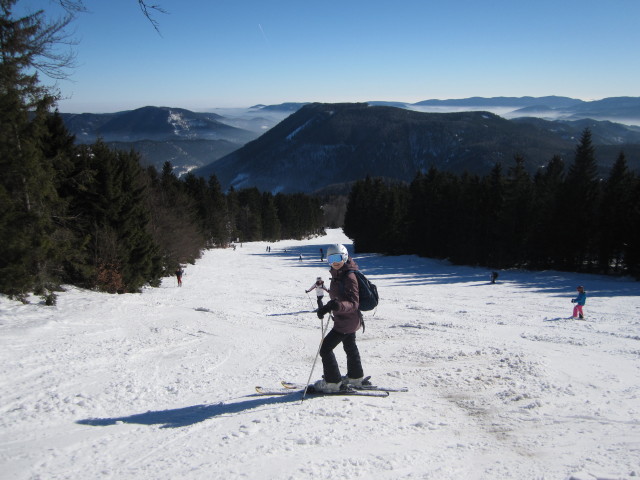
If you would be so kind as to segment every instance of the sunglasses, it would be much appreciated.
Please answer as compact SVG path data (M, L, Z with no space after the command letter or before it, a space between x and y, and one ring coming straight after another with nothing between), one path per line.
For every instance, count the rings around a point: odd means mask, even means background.
M329 264L342 262L343 261L342 254L338 253L336 254L334 254L328 255L327 260Z

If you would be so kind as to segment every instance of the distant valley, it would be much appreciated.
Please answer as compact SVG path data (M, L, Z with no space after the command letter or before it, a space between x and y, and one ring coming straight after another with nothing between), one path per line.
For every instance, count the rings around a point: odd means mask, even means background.
M241 147L270 129L291 113L290 109L285 105L282 109L259 106L248 109L221 109L225 114L210 112L195 112L179 108L149 106L130 111L102 114L89 113L77 114L62 113L61 115L67 127L76 137L77 143L93 143L99 138L113 147L127 150L132 148L141 153L143 162L148 165L153 165L159 170L166 161L171 161L179 175L212 162Z
M454 171L487 172L498 160L508 167L515 153L524 154L529 170L534 171L557 153L569 160L581 132L587 127L591 129L601 168L605 171L623 148L631 167L638 169L640 163L640 97L610 98L590 103L565 97L521 98L496 97L453 100L429 100L412 104L397 102L369 102L365 104L322 104L290 103L269 106L257 105L247 109L218 109L208 112L194 112L180 108L152 107L107 114L61 114L66 125L80 143L92 143L98 138L119 149L133 148L141 153L143 162L160 169L165 161L170 161L179 175L192 170L197 174L205 176L215 173L225 188L253 186L270 191L319 191L330 185L347 183L367 174L405 180L431 166Z

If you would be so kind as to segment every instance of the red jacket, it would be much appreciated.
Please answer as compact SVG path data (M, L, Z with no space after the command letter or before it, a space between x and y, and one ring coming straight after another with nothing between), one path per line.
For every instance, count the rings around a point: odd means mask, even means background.
M333 329L340 333L348 334L353 333L360 329L362 322L362 318L359 309L359 290L356 275L349 270L358 270L358 266L354 260L350 258L339 270L330 269L331 281L329 292L330 298L338 302L339 309L333 311L334 325Z

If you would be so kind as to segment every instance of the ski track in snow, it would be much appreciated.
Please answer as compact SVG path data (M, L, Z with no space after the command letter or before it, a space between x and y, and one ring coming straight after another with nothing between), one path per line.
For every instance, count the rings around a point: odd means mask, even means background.
M349 397L310 398L301 403L299 396L270 397L254 395L254 386L277 387L280 380L306 382L320 341L321 323L313 312L316 296L303 293L318 275L328 279L328 267L319 261L318 251L333 242L351 243L339 230L329 230L327 237L274 243L270 254L262 242L244 244L241 248L207 251L196 264L187 268L181 289L168 277L158 289L145 289L141 294L109 295L68 287L53 308L42 305L37 297L27 306L0 296L0 478L23 480L48 479L355 479L632 479L640 476L640 286L632 280L556 272L503 271L497 285L489 285L488 271L409 256L355 255L363 271L378 285L382 300L375 314L366 314L366 333L357 335L365 372L375 383L389 387L409 386L408 393L393 393L387 398ZM578 283L587 288L586 321L568 320ZM320 379L322 363L318 360L312 380ZM344 353L337 347L338 360L345 369Z

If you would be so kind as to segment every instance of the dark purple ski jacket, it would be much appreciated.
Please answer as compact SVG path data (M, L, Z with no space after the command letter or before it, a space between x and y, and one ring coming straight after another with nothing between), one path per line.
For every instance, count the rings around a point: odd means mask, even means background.
M338 301L339 309L333 311L334 325L333 329L340 333L347 334L353 333L360 329L362 322L362 318L359 309L359 291L357 277L349 270L359 270L358 266L354 260L350 258L339 270L330 269L331 281L329 291L330 299Z

